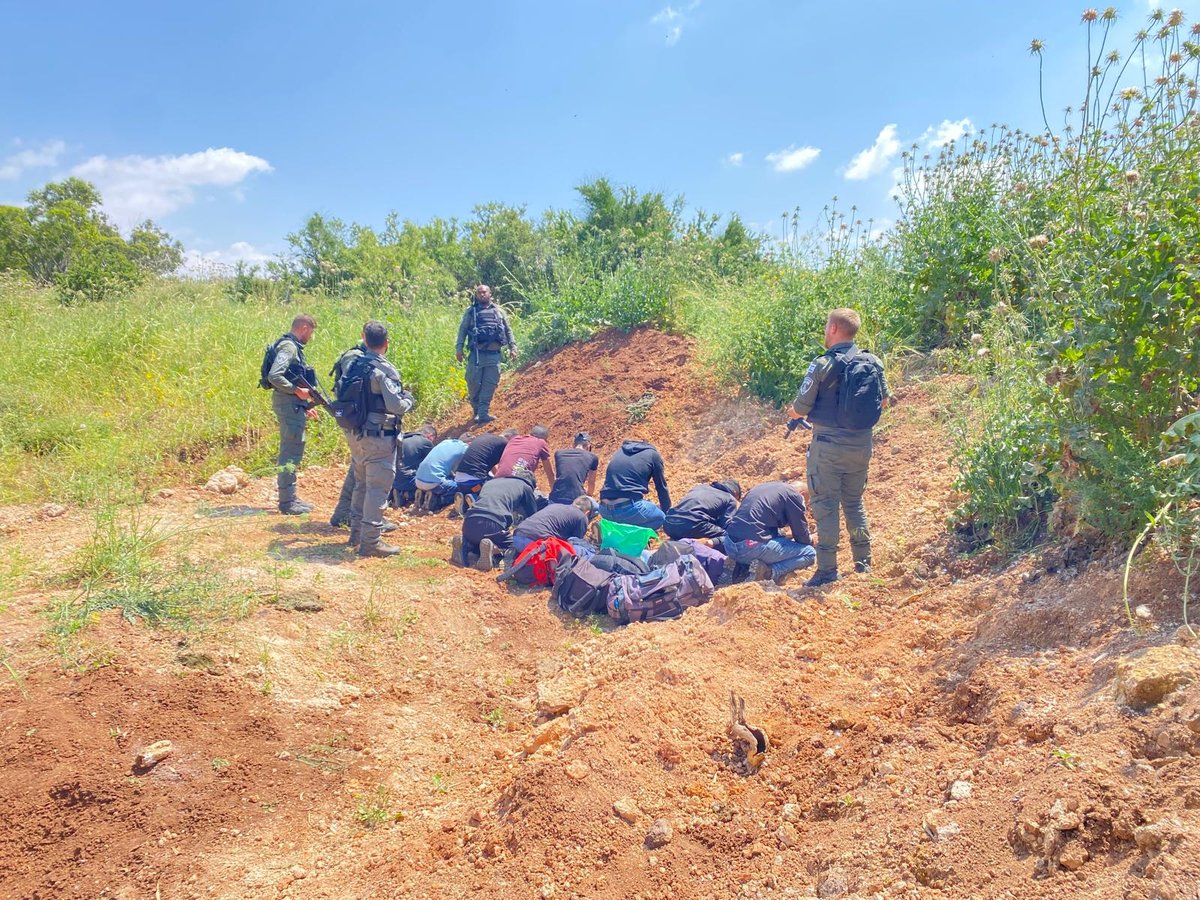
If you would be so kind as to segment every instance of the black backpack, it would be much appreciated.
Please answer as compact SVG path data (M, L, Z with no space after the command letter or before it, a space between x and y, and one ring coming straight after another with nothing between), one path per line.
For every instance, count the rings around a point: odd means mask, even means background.
M837 427L857 430L870 429L880 420L883 406L883 374L881 365L876 357L853 346L850 351L837 356L836 362L842 370L839 390L837 414Z
M598 552L592 556L591 563L598 568L608 571L616 575L643 575L651 571L651 566L639 557L632 556L622 553L611 548L607 548Z
M360 355L354 360L337 381L335 385L335 399L330 405L330 410L339 425L344 429L351 432L361 431L365 426L369 409L369 380L373 366L370 360Z
M270 371L274 364L280 345L286 341L292 341L298 348L302 347L292 334L287 334L278 339L265 347L263 359L261 364L259 386L263 389L269 390L273 387L268 378Z
M575 557L566 557L557 569L551 596L559 608L579 618L585 618L590 615L607 612L611 585L618 576L613 572L605 570L594 564L595 557L591 560Z

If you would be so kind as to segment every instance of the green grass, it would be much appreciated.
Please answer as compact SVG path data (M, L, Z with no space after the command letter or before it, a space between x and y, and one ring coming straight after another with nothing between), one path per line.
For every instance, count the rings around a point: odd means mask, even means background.
M385 785L379 785L372 792L356 795L355 819L366 828L372 829L403 819L403 813L394 808L394 799L390 790Z
M125 620L150 626L186 630L246 616L256 602L250 593L232 587L209 567L194 565L183 556L180 541L186 537L184 529L165 529L158 521L146 518L135 508L100 506L91 538L72 560L60 581L79 590L51 603L47 609L48 630L61 654L87 669L106 664L111 656L88 646L82 635L105 610L120 609ZM175 542L175 555L167 553L167 544Z
M439 414L463 394L463 377L452 356L460 306L431 300L407 310L356 299L300 298L288 305L239 303L227 299L221 285L165 280L150 283L124 300L62 307L51 293L11 279L0 279L0 339L7 355L0 376L0 503L52 499L87 502L102 496L129 496L175 480L197 481L232 461L260 475L272 472L276 438L269 393L256 387L264 346L288 329L292 317L302 310L315 315L319 327L308 349L309 361L323 378L339 353L356 342L364 320L377 316L392 326L390 356L420 401L410 421ZM346 443L337 425L323 415L310 432L305 464L344 457Z

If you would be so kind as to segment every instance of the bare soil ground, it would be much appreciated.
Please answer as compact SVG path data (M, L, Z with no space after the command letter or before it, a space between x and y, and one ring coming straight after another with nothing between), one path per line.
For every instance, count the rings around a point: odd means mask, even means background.
M1120 556L1058 545L1012 562L959 556L944 526L953 479L941 415L953 384L907 382L879 434L868 494L877 570L818 591L753 584L733 585L676 621L623 628L571 620L551 608L546 592L502 589L490 576L446 564L454 521L394 515L405 554L389 560L357 560L328 521L344 469L306 469L300 487L317 512L298 521L273 514L273 482L260 479L228 499L185 487L150 503L148 515L189 530L162 550L244 589L243 614L201 628L153 628L107 610L65 646L48 640L44 608L79 589L59 578L94 529L90 510L0 509L0 660L0 893L7 897L831 897L1200 897L1200 729L1197 655L1180 625L1178 576L1147 552L1131 588L1150 616L1131 629L1121 609ZM555 447L586 427L606 459L626 436L656 442L679 497L697 481L732 475L744 483L801 476L807 436L784 440L778 415L706 380L686 340L645 331L571 346L504 383L496 425L550 424ZM747 718L767 731L772 746L760 771L747 775L726 735L731 690L745 697ZM1146 647L1157 669L1140 686L1166 699L1135 712L1115 688ZM175 753L146 772L133 767L136 752L167 738ZM646 838L656 820L669 822L671 840L652 848Z

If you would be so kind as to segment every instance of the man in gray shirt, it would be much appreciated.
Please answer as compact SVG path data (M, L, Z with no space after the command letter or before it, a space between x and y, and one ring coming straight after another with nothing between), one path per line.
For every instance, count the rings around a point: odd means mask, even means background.
M302 459L305 441L306 421L317 417L317 411L310 406L311 396L308 390L295 384L293 379L300 375L313 384L304 354L304 347L312 337L316 326L312 315L302 314L294 318L290 331L273 344L274 357L265 381L272 389L272 407L279 424L280 442L278 457L278 509L284 514L299 515L311 512L312 507L296 498L296 471Z
M476 289L474 302L465 312L460 323L456 344L456 360L464 362L464 349L467 343L465 376L475 423L485 424L495 420L488 410L500 379L501 352L506 348L511 359L516 357L517 349L511 328L504 313L493 301L489 285L480 284Z
M343 378L352 380L357 377L367 377L367 403L366 420L362 430L349 435L355 482L350 511L350 545L357 545L361 556L391 556L400 552L399 548L383 543L380 538L383 522L383 513L395 476L397 439L402 432L402 417L413 407L413 395L404 389L398 371L384 357L388 348L388 332L385 324L371 320L363 327L363 339L366 349L351 365Z
M880 411L890 403L882 364L878 358L857 348L853 341L861 325L861 316L853 309L841 308L829 312L823 340L828 351L810 364L792 407L792 419L810 419L814 433L808 451L807 479L818 536L816 547L817 570L806 586L818 587L838 580L837 551L840 538L839 506L844 513L856 570L859 574L871 571L871 540L863 499L873 447L872 426L847 421L848 413L860 413L867 422L877 420ZM847 400L841 387L849 376L851 365L875 376L879 381L869 386L870 376L850 386L863 392ZM845 403L877 402L872 416L867 409L846 410Z

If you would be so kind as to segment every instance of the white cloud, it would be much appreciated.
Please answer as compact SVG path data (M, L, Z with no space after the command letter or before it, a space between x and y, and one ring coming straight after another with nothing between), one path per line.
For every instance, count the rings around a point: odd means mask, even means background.
M57 164L67 147L62 140L52 140L39 145L20 150L0 160L0 180L15 180L28 169L52 167ZM17 141L16 146L20 147L21 143Z
M244 241L236 241L227 248L204 251L193 249L185 249L179 273L185 276L197 278L220 277L228 277L238 262L261 268L275 257Z
M686 6L678 8L668 5L651 17L649 24L666 28L665 37L665 45L674 46L682 36L684 27L690 23L690 18L688 14L695 10L700 4L701 0L692 0Z
M154 157L130 156L112 158L97 155L74 167L70 173L95 183L103 196L105 208L119 224L128 225L146 218L159 218L195 201L195 189L203 187L233 188L255 172L272 172L272 167L265 159L228 148L210 149L201 152L172 156L167 155Z
M900 149L900 142L897 137L897 125L889 124L882 129L872 146L857 154L846 171L845 178L849 180L865 180L884 172Z
M816 160L820 153L820 149L809 146L797 148L793 144L785 149L767 154L766 161L771 163L776 172L786 173L802 170Z
M740 152L732 152L725 158L725 162L729 165L735 167L739 167L743 165L744 159L744 153Z
M939 149L953 142L958 140L974 131L974 126L969 118L965 117L959 121L943 120L940 125L927 128L920 140L928 149Z

